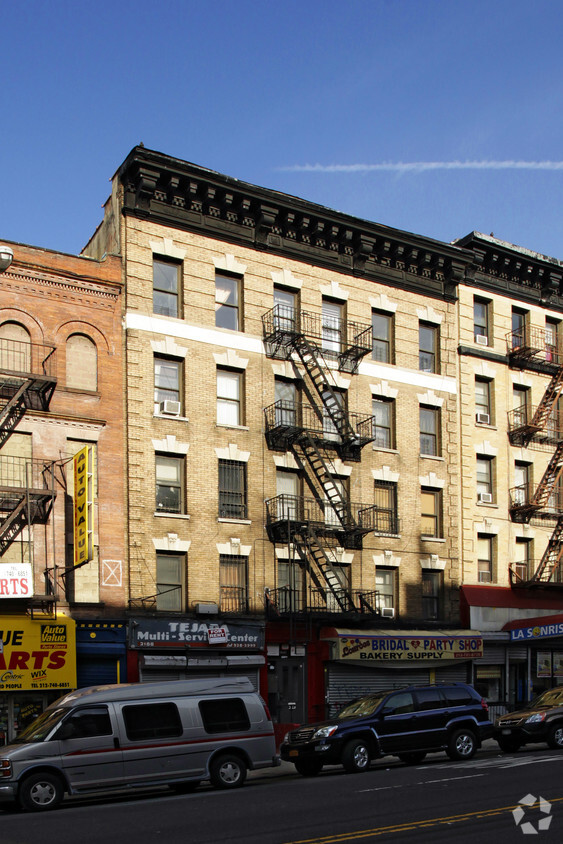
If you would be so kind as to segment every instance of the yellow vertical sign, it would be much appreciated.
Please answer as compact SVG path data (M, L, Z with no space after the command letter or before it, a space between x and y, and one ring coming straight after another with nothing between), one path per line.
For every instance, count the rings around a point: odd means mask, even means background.
M80 566L92 560L93 542L92 544L93 526L92 477L91 454L91 449L86 445L73 458L74 490L74 567Z

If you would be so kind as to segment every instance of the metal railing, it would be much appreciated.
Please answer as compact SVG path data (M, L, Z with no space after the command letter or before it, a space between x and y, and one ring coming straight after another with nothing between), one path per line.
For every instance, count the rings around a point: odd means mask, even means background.
M55 347L48 345L5 339L0 339L0 373L51 376L55 376Z
M249 610L248 591L246 587L242 586L220 586L220 611L225 614L247 614Z
M266 501L266 524L271 525L286 522L304 524L309 524L317 528L357 528L367 532L374 530L375 520L374 513L375 507L356 503L347 503L344 510L343 518L341 522L332 503L327 500L321 501L317 499L293 495L283 494Z
M353 613L381 617L382 595L376 590L355 590L351 592L343 587L335 592L329 589L323 590L312 586L305 589L296 587L284 586L273 589L267 589L265 594L266 604L266 609L281 615L294 614L344 614Z
M284 335L289 338L302 335L311 340L327 354L346 354L350 349L364 350L364 354L371 353L373 344L371 324L360 323L305 311L297 310L290 306L278 304L262 316L263 333L264 339L268 341Z
M342 440L327 411L321 407L317 409L308 404L279 400L264 409L266 429L267 434L280 429L295 431L303 430L313 434L318 438L329 440ZM375 435L375 417L352 412L343 412L354 433L355 438L365 444L373 440Z

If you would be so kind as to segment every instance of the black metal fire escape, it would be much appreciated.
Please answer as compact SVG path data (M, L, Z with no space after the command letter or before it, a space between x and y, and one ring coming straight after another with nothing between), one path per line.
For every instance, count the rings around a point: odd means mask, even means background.
M511 586L520 586L563 585L561 562L563 555L563 511L561 496L561 483L563 479L563 434L559 422L558 403L563 391L563 359L559 347L547 342L546 330L539 328L527 326L508 335L508 353L510 366L522 369L527 369L550 376L550 381L538 406L532 413L527 406L518 407L509 414L509 439L512 445L534 448L553 448L554 452L538 485L534 488L529 482L510 490L510 514L513 522L528 523L533 518L545 520L556 520L555 528L541 559L533 572L518 563L509 567Z
M355 612L356 604L351 589L342 583L335 569L335 560L331 550L337 545L347 548L361 548L363 536L374 528L374 507L351 504L343 490L334 469L334 458L358 462L361 458L361 448L373 440L373 417L361 417L347 412L332 375L334 368L349 373L356 373L360 360L373 349L371 327L347 322L338 323L338 340L333 329L329 349L323 343L323 323L319 316L278 305L263 317L263 334L267 356L301 364L307 376L302 382L305 401L298 403L279 401L265 409L266 437L270 450L291 450L311 493L311 498L281 495L266 502L266 521L269 538L272 542L293 543L300 566L306 571L327 605L331 604L343 612ZM362 610L367 606L364 596Z
M5 445L28 410L47 411L56 386L54 347L0 338L0 447ZM2 454L0 458L0 558L24 530L36 524L47 524L56 496L54 489L53 463ZM35 597L47 599L47 595Z

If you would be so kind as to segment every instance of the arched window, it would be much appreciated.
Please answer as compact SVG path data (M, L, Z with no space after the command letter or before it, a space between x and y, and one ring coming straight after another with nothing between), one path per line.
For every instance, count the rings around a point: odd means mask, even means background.
M5 322L0 327L0 368L16 372L31 372L31 343L30 336L26 328L21 324L14 322Z
M72 388L93 391L97 390L97 349L95 343L85 335L79 334L74 334L68 337L66 345L66 386Z

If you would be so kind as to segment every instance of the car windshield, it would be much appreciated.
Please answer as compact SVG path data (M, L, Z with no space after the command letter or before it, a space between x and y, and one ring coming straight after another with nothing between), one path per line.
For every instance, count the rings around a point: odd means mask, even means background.
M373 695L356 700L345 707L338 713L338 719L343 719L353 717L367 716L373 714L377 708L382 702L385 696Z
M531 702L530 707L538 708L562 705L563 703L563 685L550 690L546 691Z
M24 729L14 741L14 743L42 742L51 736L52 732L59 724L64 716L69 712L65 707L52 710L48 709Z

